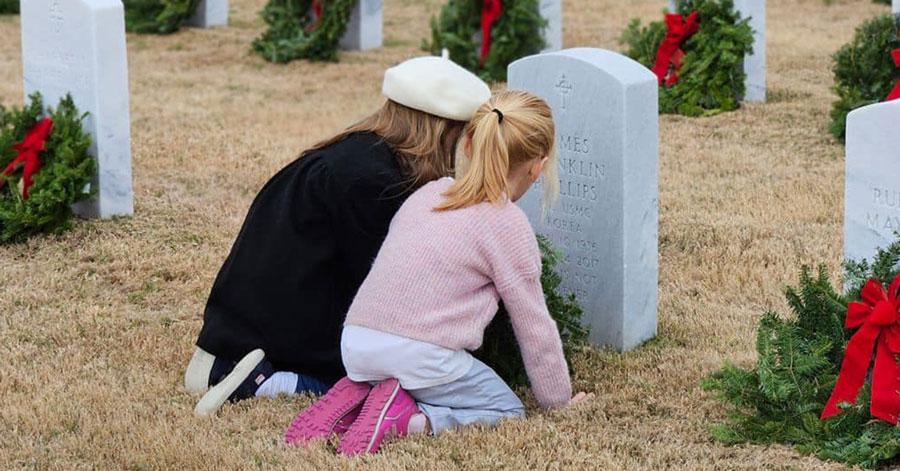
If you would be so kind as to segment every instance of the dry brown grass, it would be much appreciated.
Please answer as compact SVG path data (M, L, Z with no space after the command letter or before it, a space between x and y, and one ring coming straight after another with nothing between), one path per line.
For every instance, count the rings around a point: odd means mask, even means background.
M381 456L352 460L336 457L323 447L290 449L281 445L282 430L309 399L256 400L225 408L216 419L197 419L190 413L196 398L181 389L181 375L199 328L206 295L258 187L304 147L359 118L380 104L380 78L385 67L415 54L440 1L386 0L386 47L366 53L344 53L340 64L271 65L248 53L249 43L263 28L255 15L266 0L232 0L232 27L210 30L190 29L169 37L129 36L136 216L128 220L79 222L72 233L0 248L0 468L5 469L553 469L842 469L781 447L725 447L711 442L705 427L724 417L723 408L698 388L699 381L729 357L742 364L752 363L754 325L765 308L784 308L780 287L795 280L798 265L825 262L836 271L841 257L843 148L825 133L831 96L830 54L850 38L856 24L887 9L865 0L839 0L827 8L821 0L769 1L770 103L707 119L661 116L659 339L626 355L595 349L577 361L577 387L597 393L595 401L576 410L542 414L489 431L476 429L393 444ZM566 0L565 45L618 48L617 36L630 18L656 19L664 0ZM22 91L18 19L0 20L0 100L19 104Z

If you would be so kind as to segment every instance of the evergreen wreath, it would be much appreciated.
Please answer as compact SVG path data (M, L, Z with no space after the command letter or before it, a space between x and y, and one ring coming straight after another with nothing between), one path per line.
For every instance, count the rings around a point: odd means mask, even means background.
M834 67L835 85L832 89L839 99L834 102L831 113L832 120L828 130L841 141L845 141L846 118L850 111L860 107L884 101L900 78L900 68L896 65L892 56L892 50L900 48L899 29L900 31L900 15L895 16L885 14L867 21L857 28L854 38L834 54Z
M346 32L352 11L359 0L324 0L320 2L312 0L271 0L259 14L269 27L263 35L255 39L252 45L252 50L270 62L283 63L298 59L307 59L315 61L338 61L338 43ZM313 13L314 4L321 8L321 17L317 19Z
M442 7L439 17L431 18L432 38L431 42L423 41L423 49L435 55L441 55L443 49L447 49L453 61L476 74L486 81L507 81L507 66L517 59L540 52L546 44L540 31L549 24L539 13L539 0L502 0L502 13L493 24L491 31L491 45L489 53L482 65L478 44L481 40L481 23L484 0L450 0Z
M13 146L23 141L27 133L34 128L44 117L43 101L39 93L30 96L30 104L20 110L0 108L0 179L5 183L0 189L0 243L19 242L32 235L43 232L58 234L69 228L72 214L71 205L91 197L93 193L85 190L96 171L96 163L88 151L92 138L82 130L82 121L85 115L79 114L70 96L63 98L56 109L48 112L53 121L52 131L46 141L44 151L39 154L41 168L33 177L33 183L25 200L19 186L19 170L9 176L1 172L16 159L18 153Z
M572 374L572 356L584 346L590 330L582 326L583 311L576 301L574 294L564 294L560 292L562 277L555 268L564 256L554 249L546 237L538 235L538 241L542 255L542 268L541 281L548 309L558 328L569 369ZM485 331L482 347L474 353L477 358L492 368L512 387L524 386L529 384L521 354L507 311L502 307Z
M756 345L758 357L755 368L743 368L729 364L706 379L703 387L730 406L728 422L711 427L711 434L718 441L728 444L750 443L765 444L781 443L795 446L799 451L826 459L867 467L873 467L900 462L900 428L881 420L874 420L869 411L870 385L864 386L855 404L834 417L824 420L819 418L835 386L845 349L852 333L844 328L848 302L860 300L860 291L867 278L888 282L896 276L900 259L900 240L877 252L873 262L848 262L845 267L845 279L849 287L845 295L838 294L830 284L827 270L821 266L815 274L805 267L801 270L799 288L786 288L785 295L794 316L780 316L773 312L767 312L759 323Z
M680 79L671 86L661 86L659 90L659 112L665 114L680 114L688 116L707 116L738 109L745 93L745 74L743 70L744 56L752 52L753 32L748 19L742 19L735 9L733 0L681 0L676 12L686 17L695 10L699 13L699 31L684 42L682 49L685 53L679 73ZM625 54L651 69L656 61L658 48L666 36L667 28L664 22L656 21L643 28L639 19L633 19L621 36L620 43L628 46Z
M0 0L0 15L7 14L19 14L19 0Z
M130 32L140 33L167 34L175 32L195 13L201 0L123 0L126 30Z

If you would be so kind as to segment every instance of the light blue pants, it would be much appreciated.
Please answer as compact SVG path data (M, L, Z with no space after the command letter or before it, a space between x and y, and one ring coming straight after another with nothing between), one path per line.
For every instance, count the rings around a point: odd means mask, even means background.
M524 406L512 390L492 369L475 358L471 369L462 377L450 383L422 389L408 390L409 394L417 401L419 408L429 419L433 433L437 435L442 431L462 426L473 425L495 426L503 418L523 418L525 414Z

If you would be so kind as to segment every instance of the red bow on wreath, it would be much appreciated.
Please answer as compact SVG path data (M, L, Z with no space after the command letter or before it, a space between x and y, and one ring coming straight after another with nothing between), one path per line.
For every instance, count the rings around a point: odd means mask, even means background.
M900 286L900 274L891 283L886 293L882 284L872 279L868 280L861 292L862 302L849 302L845 324L846 328L860 327L848 343L838 379L831 396L822 414L822 419L836 415L841 411L837 406L842 403L855 403L859 390L865 381L874 348L875 352L875 362L872 377L871 412L873 416L897 425L900 408L900 369L896 356L900 351L900 323L898 323L898 309L900 302L897 291Z
M502 5L501 0L484 0L483 4L481 20L482 36L482 46L480 58L480 65L484 65L485 61L489 54L491 46L491 30L493 23L502 15Z
M23 176L23 198L28 200L29 194L29 189L32 184L32 176L40 170L41 164L39 157L39 153L45 149L46 141L52 131L53 125L53 121L49 118L45 118L28 131L23 141L13 146L14 149L19 152L17 157L7 166L3 173L8 176L12 175L15 170L19 165L24 163ZM0 188L4 184L3 180L0 180Z
M888 95L887 100L888 101L900 99L900 82L899 80L892 92ZM896 66L900 68L900 48L892 50L892 55Z
M685 41L699 30L698 13L696 11L689 14L686 20L681 14L665 14L665 20L667 27L666 37L658 48L656 60L652 70L657 77L660 85L664 83L669 87L677 82L682 60L685 54L680 48ZM674 67L670 75L670 66Z
M313 0L312 7L315 18L314 22L306 28L305 32L308 34L315 30L320 24L323 11L322 2L325 0Z

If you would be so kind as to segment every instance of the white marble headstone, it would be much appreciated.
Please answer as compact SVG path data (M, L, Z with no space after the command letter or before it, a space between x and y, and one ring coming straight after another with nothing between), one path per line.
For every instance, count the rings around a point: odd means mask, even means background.
M564 280L563 289L575 293L585 312L585 323L591 325L591 342L623 350L632 348L655 335L657 322L658 238L658 80L651 71L629 58L608 50L588 48L576 48L526 57L511 64L508 72L510 89L529 91L545 99L552 107L557 131L561 193L560 201L542 217L542 186L538 182L519 202L537 233L547 235L567 257L560 267Z
M541 0L539 4L540 13L541 17L548 21L548 26L542 31L546 46L543 52L548 52L557 51L562 49L563 36L562 27L562 0Z
M380 47L383 41L383 0L359 0L353 10L348 24L347 31L340 41L339 45L342 49L353 50L365 50Z
M95 200L81 203L74 209L83 216L104 218L133 214L133 198L130 133L128 74L123 6L121 0L29 0L21 2L21 25L25 95L38 91L43 95L45 105L55 107L63 96L70 92L79 111L89 113L82 125L92 138L91 153L97 158L99 171L92 184L100 192Z
M228 0L200 0L196 12L188 21L189 25L205 28L219 26L227 26L229 18Z
M753 53L745 56L744 69L746 76L745 83L746 87L745 102L765 102L767 86L766 41L766 0L735 0L735 7L741 14L742 18L750 18L749 24L753 31L754 36Z
M892 12L895 13L900 13L900 0L893 0L892 3Z
M885 247L897 239L893 232L900 231L900 118L900 100L870 105L857 109L848 114L846 129L844 258L857 260L865 258L871 261L875 254L876 248Z

